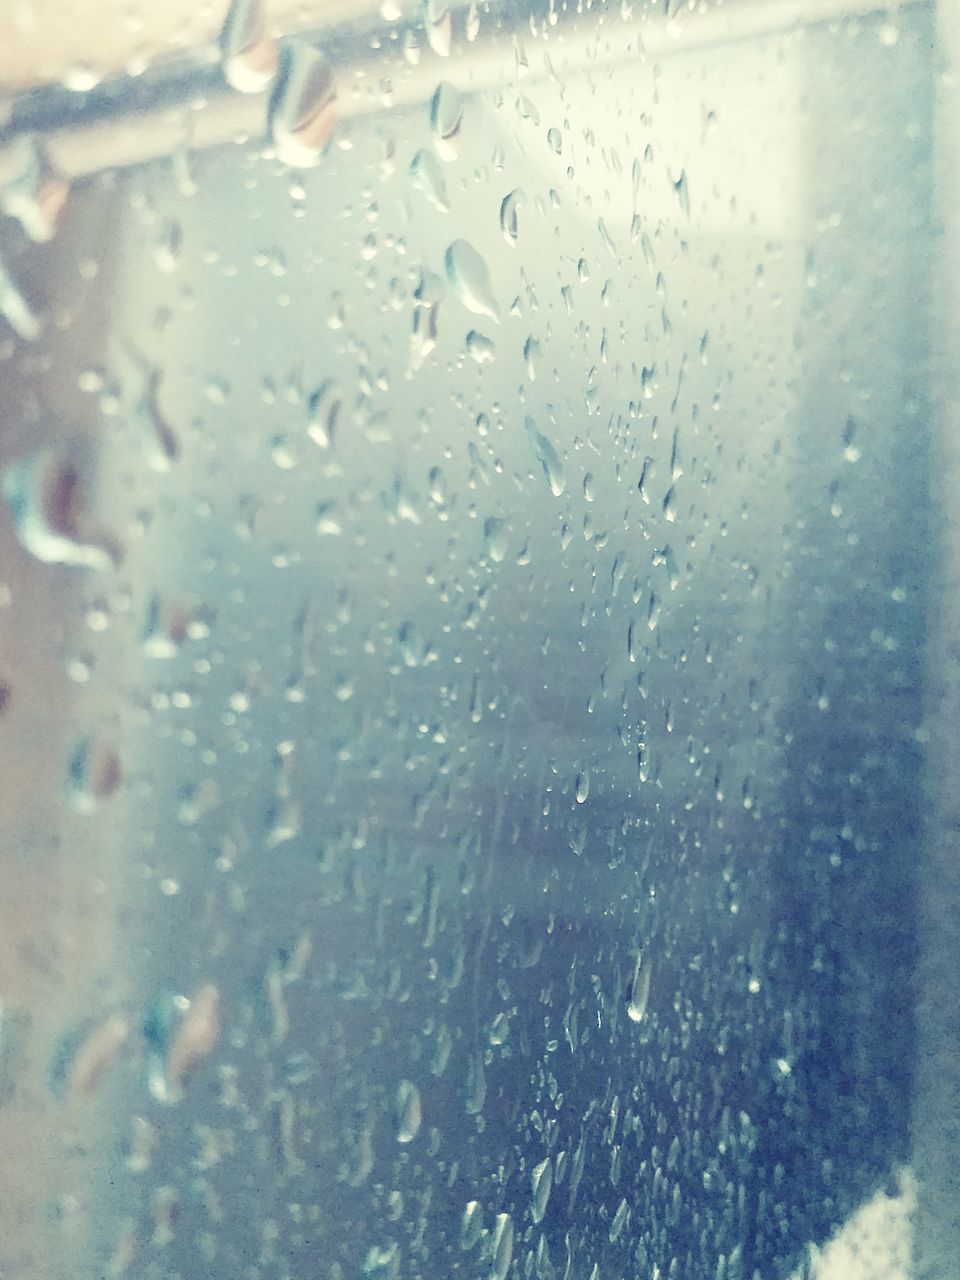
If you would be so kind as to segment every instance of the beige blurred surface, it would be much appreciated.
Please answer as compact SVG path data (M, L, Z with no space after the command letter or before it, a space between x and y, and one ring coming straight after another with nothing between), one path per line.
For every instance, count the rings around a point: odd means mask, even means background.
M87 78L120 73L215 41L229 8L228 0L103 0L8 0L0 24L0 92L14 93L26 86L59 82L75 77L79 86ZM345 19L370 7L368 0L265 0L263 7L267 26L282 25L284 29L306 27L313 23Z

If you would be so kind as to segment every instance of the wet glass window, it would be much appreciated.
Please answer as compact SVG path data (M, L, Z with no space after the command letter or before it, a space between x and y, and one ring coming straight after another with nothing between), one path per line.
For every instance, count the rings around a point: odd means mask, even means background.
M955 363L960 26L950 4L753 3L227 3L193 6L11 4L0 71L0 1274L7 1280L447 1280L952 1280L960 1253L956 1168L960 1027L953 972L960 930L956 798L958 739Z

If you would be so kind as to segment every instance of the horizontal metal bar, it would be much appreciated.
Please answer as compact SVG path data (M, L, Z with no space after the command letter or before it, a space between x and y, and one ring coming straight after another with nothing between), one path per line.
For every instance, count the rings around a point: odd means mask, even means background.
M441 78L468 92L518 80L520 75L567 74L579 68L633 58L651 60L686 50L774 34L813 24L878 13L889 14L933 0L901 0L893 5L877 0L698 0L616 0L608 5L578 5L579 13L559 6L558 0L540 0L532 7L511 1L480 13L475 39L467 39L465 8L452 10L450 56L442 56L429 41L421 9L391 21L367 1L311 0L297 7L297 18L280 27L280 39L298 35L321 47L334 68L338 86L337 115L341 120L427 101ZM215 42L208 39L188 54L156 63L139 74L110 77L80 93L58 84L18 95L0 132L0 148L27 134L40 141L54 170L71 180L108 169L123 168L187 149L198 149L267 136L270 91L238 93L225 82Z

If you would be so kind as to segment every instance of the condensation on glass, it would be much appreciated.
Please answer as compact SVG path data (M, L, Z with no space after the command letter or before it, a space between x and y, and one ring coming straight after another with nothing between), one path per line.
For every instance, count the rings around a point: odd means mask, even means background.
M177 109L230 124L217 147L159 145L155 160L120 168L109 139L137 145L138 82L73 59L29 135L8 122L2 160L0 630L0 1272L6 1280L77 1277L444 1280L766 1280L794 1275L908 1277L914 1160L925 743L923 650L935 576L931 474L935 11L925 4L844 15L837 6L740 5L764 21L685 41L682 6L410 7L388 0L350 43L272 24L256 5L233 4Z

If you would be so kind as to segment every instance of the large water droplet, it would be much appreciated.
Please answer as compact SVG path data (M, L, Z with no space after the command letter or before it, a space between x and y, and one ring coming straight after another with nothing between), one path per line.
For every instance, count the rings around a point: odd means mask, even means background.
M528 415L525 420L525 428L535 453L542 466L554 497L560 497L565 491L565 477L562 463L553 445L548 438L538 431L534 419Z
M297 167L306 167L315 164L329 141L336 121L336 87L332 67L320 50L300 40L285 40L281 51L280 66L269 107L270 132L279 157L284 163Z
M224 77L231 87L241 92L259 92L267 86L277 71L279 57L276 41L266 33L262 0L232 0L220 37L220 48Z
M445 264L447 277L460 301L473 313L487 316L498 322L500 317L499 307L493 293L486 261L479 252L465 240L460 239L453 242L446 251Z

